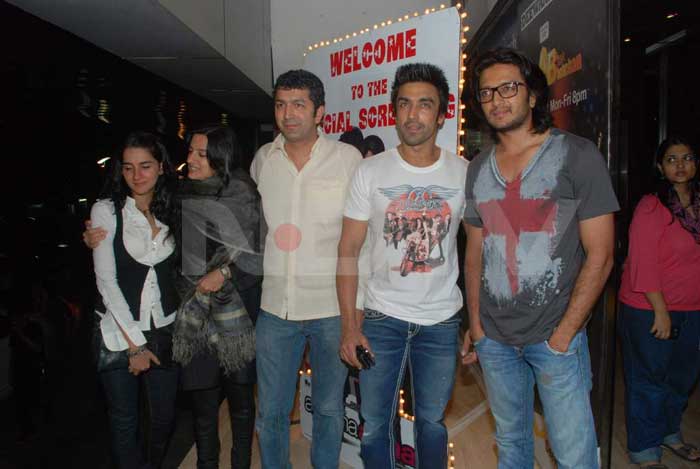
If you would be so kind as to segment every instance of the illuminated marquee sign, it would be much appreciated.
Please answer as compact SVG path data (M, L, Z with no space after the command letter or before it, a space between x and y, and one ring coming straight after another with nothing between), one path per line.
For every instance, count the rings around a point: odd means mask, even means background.
M326 114L322 123L323 132L336 139L344 132L358 126L365 136L375 134L383 140L386 148L391 148L399 143L394 127L395 121L390 100L391 86L396 69L402 65L414 62L427 62L438 66L445 72L450 88L450 102L444 125L438 136L437 145L457 154L460 127L458 107L462 61L461 51L462 35L460 14L456 8L444 8L425 15L408 17L375 29L366 29L340 40L321 42L322 47L314 47L306 54L304 68L316 74L323 81L326 93Z

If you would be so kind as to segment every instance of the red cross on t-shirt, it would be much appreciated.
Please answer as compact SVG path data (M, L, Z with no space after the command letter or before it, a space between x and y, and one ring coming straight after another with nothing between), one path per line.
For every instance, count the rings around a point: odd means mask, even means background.
M554 232L554 221L556 217L557 207L555 201L548 197L527 199L522 198L521 191L522 180L520 175L511 182L506 183L505 192L505 197L499 200L495 199L478 204L483 224L483 233L484 239L491 234L504 236L506 243L506 254L507 273L512 293L514 297L518 292L518 263L516 253L521 232L546 232L551 236Z

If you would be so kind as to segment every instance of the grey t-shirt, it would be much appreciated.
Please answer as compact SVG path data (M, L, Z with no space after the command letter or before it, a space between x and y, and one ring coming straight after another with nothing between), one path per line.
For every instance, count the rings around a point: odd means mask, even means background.
M481 153L470 164L465 188L466 204L464 219L468 224L483 228L483 264L480 293L480 318L486 335L495 340L515 346L537 343L548 338L564 314L585 256L581 243L578 223L583 220L617 211L619 207L604 159L591 141L558 129L551 129L550 134L518 178L507 183L500 174L495 160L495 148Z

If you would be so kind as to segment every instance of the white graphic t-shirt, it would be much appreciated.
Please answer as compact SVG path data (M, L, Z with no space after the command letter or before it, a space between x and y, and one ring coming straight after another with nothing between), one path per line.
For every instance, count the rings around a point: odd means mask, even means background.
M367 287L365 307L379 311L391 317L421 325L433 325L450 317L462 307L462 294L456 283L459 274L456 238L465 204L464 188L468 162L442 149L439 160L429 167L415 167L404 161L395 148L383 153L362 161L352 181L345 206L344 215L355 220L368 221L368 236L371 273Z

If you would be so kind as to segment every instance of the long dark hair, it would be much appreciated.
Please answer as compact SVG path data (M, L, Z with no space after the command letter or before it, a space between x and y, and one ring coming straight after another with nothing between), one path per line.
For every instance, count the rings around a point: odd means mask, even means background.
M656 191L656 195L660 202L673 214L672 204L678 199L678 195L675 190L673 184L667 180L661 169L661 176L657 185ZM659 146L656 153L656 165L663 167L663 158L670 147L676 145L684 145L695 155L694 147L690 140L682 136L670 136L663 141ZM697 170L697 156L695 157L696 171L694 177L689 183L689 199L696 217L697 217L700 210L696 201L696 195L700 193L700 182L699 173Z
M131 191L123 177L122 172L124 151L129 148L140 148L151 154L162 166L163 173L158 178L154 190L154 194L149 209L153 216L163 223L167 224L169 228L169 236L178 230L179 222L179 215L176 208L176 203L173 196L176 182L176 174L166 148L160 138L154 134L142 131L136 131L128 134L115 157L111 159L111 170L100 197L110 199L114 203L115 211L123 209L127 195L131 195Z
M207 136L207 142L206 157L210 166L221 180L221 187L219 187L218 194L229 184L231 175L236 168L241 168L242 162L242 158L241 151L236 134L230 127L221 125L208 125L192 131L189 137L189 141L196 134Z
M549 110L549 88L546 77L542 70L522 53L510 48L498 48L487 51L478 57L471 68L470 93L470 100L475 113L489 132L494 142L499 142L497 132L489 126L478 98L481 72L492 66L499 64L508 64L517 66L526 84L528 92L535 94L536 102L532 111L533 131L538 134L543 133L553 125L553 119Z

